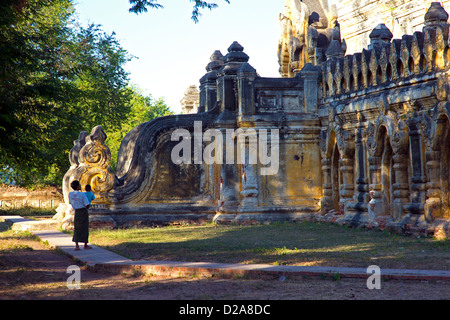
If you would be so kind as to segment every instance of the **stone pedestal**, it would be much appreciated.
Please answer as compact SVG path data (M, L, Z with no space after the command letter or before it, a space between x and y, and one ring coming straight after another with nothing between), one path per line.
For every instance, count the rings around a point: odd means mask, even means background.
M329 159L322 159L321 164L322 164L323 182L323 197L321 201L321 213L322 215L326 214L329 210L333 209L333 196L331 176L331 160Z
M382 198L381 171L381 157L368 157L369 165L369 170L372 182L369 186L369 193L370 199L368 208L369 218L374 221L378 216L386 215L386 207L384 202Z
M242 172L242 190L240 194L242 198L241 201L241 205L240 212L250 211L254 211L258 204L258 187L257 178L255 174L255 168L253 164L241 164Z
M404 212L403 209L403 205L409 202L409 193L410 195L408 180L408 158L403 155L394 155L393 158L394 163L393 167L395 179L395 183L392 185L393 189L393 199L391 209L391 214L394 220L400 220L402 217Z
M440 156L439 152L435 151L426 151L426 166L428 171L429 181L426 186L427 186L427 191L426 195L427 197L424 209L425 213L425 217L427 221L432 222L435 216L440 216L442 208L441 199L441 193L439 177L440 171L440 161L439 163Z
M345 207L347 203L353 201L354 189L354 181L353 183L354 178L353 159L344 158L339 160L342 177L343 182L340 187L340 198L339 207L342 215L346 211Z

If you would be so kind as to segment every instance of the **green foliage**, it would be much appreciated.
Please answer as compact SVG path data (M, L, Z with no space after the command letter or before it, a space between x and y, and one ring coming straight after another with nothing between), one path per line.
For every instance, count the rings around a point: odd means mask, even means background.
M147 7L154 8L162 8L164 7L160 4L156 3L157 0L129 0L130 4L132 4L132 6L129 10L129 12L138 13L146 12L148 11Z
M157 2L159 0L128 0L132 6L129 11L137 14L149 11L148 10L147 7L159 9L157 8L163 8L163 6ZM210 10L219 6L215 3L211 3L206 1L198 0L188 0L194 3L193 8L191 19L196 23L199 21L199 17L201 16L200 9L208 9ZM231 2L228 0L223 0L228 4Z
M123 65L131 59L126 50L121 47L114 34L108 35L102 32L98 26L92 24L86 29L80 29L74 40L75 46L78 72L75 81L77 88L82 91L83 95L77 99L77 109L83 121L82 127L87 128L91 128L101 123L107 129L114 129L118 128L130 109L129 101L131 97L130 92L127 88L128 84L128 75L123 68Z
M42 0L19 1L10 1L2 2L0 12L0 124L0 133L3 137L0 141L0 168L8 167L21 170L44 167L51 155L46 153L41 150L52 148L52 140L51 133L53 128L58 126L57 116L66 103L66 97L76 89L69 80L73 71L63 63L67 54L63 49L67 44L67 37L69 33L67 26L70 15L71 5L69 1Z
M122 48L114 34L106 34L96 25L90 25L86 28L80 27L74 17L73 0L31 0L25 1L5 0L0 2L0 135L0 182L14 182L23 186L55 184L59 185L69 166L68 155L80 131L90 131L95 125L102 125L105 131L114 134L125 130L139 122L164 114L164 107L168 110L163 101L157 101L141 96L136 90L129 87L128 73L124 70L124 64L133 58ZM151 108L142 112L142 106L145 102ZM148 118L140 117L139 113L148 113Z
M142 123L150 121L156 118L173 114L169 107L165 103L163 99L161 98L155 100L151 95L145 97L137 88L129 88L130 100L129 99L130 107L129 111L125 118L127 121L122 121L121 126L113 130L107 131L108 138L106 142L111 152L111 165L114 170L116 166L118 152L123 138L135 127Z

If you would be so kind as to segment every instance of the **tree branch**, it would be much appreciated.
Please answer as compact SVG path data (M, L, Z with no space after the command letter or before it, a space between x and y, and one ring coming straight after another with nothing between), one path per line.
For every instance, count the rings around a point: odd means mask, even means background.
M129 9L129 13L130 12L138 14L148 11L147 7L159 9L157 8L165 8L157 2L159 0L129 0L129 2L133 6ZM199 23L199 18L202 14L200 13L200 9L207 9L211 10L219 6L215 3L199 0L189 0L190 2L194 2L194 4L191 18L195 23ZM222 0L229 4L231 2L228 0Z

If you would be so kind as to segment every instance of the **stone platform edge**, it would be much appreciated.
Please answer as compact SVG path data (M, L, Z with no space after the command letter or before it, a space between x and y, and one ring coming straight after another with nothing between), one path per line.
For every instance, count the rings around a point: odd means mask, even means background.
M331 267L311 266L277 266L265 264L233 264L202 262L150 261L152 260L138 261L130 260L105 249L93 245L93 250L85 250L75 251L70 236L59 231L53 230L29 230L43 242L47 241L51 247L58 248L67 255L79 261L86 266L88 270L113 274L139 274L169 276L173 277L190 276L252 279L261 278L275 279L284 277L292 279L310 277L325 279L333 279L350 278L367 279L371 274L364 268ZM387 280L408 280L431 281L450 281L450 271L442 270L396 269L381 269L381 278ZM28 221L20 216L2 216L3 219L10 220L13 224Z
M199 277L249 279L281 279L285 278L294 279L310 278L329 279L355 278L360 279L368 279L373 273L367 273L367 269L359 268L322 267L302 266L279 266L252 264L247 265L243 264L228 264L196 262L154 261L131 261L133 262L115 263L88 263L87 268L93 271L115 274L131 274L154 275L174 277ZM392 269L381 269L381 279L386 280L405 280L428 281L450 281L450 271L438 270L414 270Z

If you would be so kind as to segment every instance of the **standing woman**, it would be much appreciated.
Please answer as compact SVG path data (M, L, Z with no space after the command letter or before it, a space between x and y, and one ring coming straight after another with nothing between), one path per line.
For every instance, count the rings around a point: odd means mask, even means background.
M88 214L89 202L86 196L81 190L81 186L78 180L74 180L71 184L71 188L75 191L70 192L68 196L69 202L72 206L75 211L74 224L74 232L72 241L76 244L75 250L77 251L80 250L79 246L79 242L85 242L84 249L91 249L91 247L87 245L88 241L89 233L89 216Z

